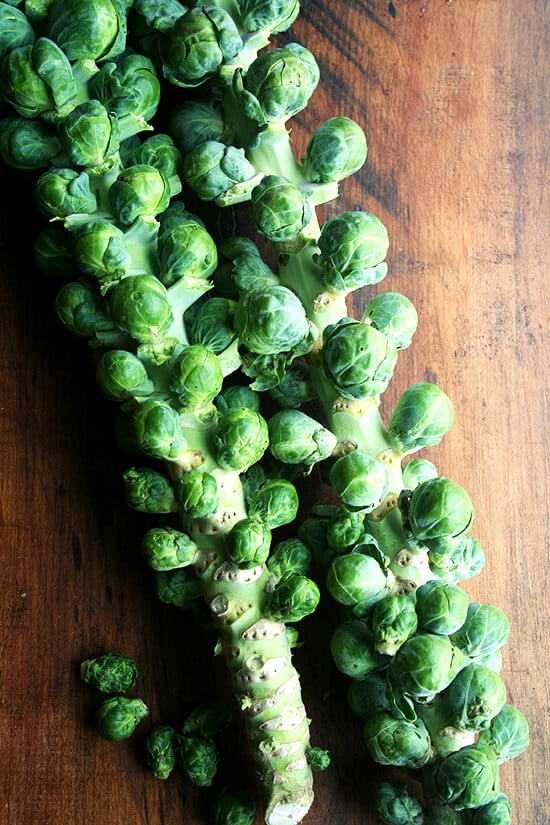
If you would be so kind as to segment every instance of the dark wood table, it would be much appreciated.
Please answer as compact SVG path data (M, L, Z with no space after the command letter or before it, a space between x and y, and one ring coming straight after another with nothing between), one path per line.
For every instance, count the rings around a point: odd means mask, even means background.
M530 719L532 743L528 753L502 767L503 788L515 803L515 825L546 825L550 820L548 785L549 723L548 437L548 205L547 158L548 118L548 10L545 0L519 4L512 0L304 1L299 19L281 41L293 39L308 46L319 59L322 81L310 104L292 127L297 153L304 149L306 135L326 117L344 113L364 125L370 146L367 166L342 186L341 198L327 212L358 207L374 212L386 223L391 241L387 287L408 295L418 309L421 323L412 348L403 353L385 403L390 404L411 381L436 380L454 400L457 419L449 435L429 455L441 471L467 488L477 508L473 532L487 551L487 566L465 585L472 599L491 602L506 611L513 627L502 670L511 699ZM204 822L207 796L179 778L158 781L144 768L142 747L147 725L128 742L116 746L99 739L90 726L98 696L78 680L80 660L111 648L135 657L142 672L136 689L149 705L152 721L177 721L200 700L229 695L228 680L209 631L192 628L185 615L157 603L137 548L145 522L123 504L120 477L124 462L114 448L111 407L97 395L84 348L57 327L51 308L52 286L34 271L31 246L36 217L28 183L3 169L1 209L0 482L0 825L47 825L97 823L104 825L199 825ZM303 630L304 646L296 650L314 742L331 750L333 766L316 780L316 801L306 821L311 824L374 825L372 787L388 773L371 763L361 743L361 727L345 710L345 681L334 671L326 646L331 610L325 605ZM235 780L252 773L238 720L223 737L222 777Z

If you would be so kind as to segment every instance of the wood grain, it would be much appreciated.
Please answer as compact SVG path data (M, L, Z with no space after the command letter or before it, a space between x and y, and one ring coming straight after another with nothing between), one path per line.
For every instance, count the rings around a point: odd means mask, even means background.
M549 723L548 582L548 319L547 252L548 20L545 0L518 5L511 0L305 1L292 31L279 38L305 43L319 59L323 82L292 129L297 152L303 151L307 134L326 117L344 113L359 121L368 132L369 156L366 168L342 186L342 196L325 214L359 206L375 213L385 222L391 238L389 279L379 288L401 291L413 300L421 319L413 347L403 353L386 399L387 410L409 382L436 380L453 399L458 417L451 433L430 455L440 471L466 486L476 506L475 534L487 551L487 568L466 586L471 598L494 603L506 611L513 625L503 671L510 697L530 720L532 743L528 753L502 768L503 787L514 803L516 825L546 825L550 820L548 785ZM141 672L136 691L150 705L152 722L178 721L200 700L230 695L223 664L212 655L215 638L157 602L136 549L145 521L122 504L120 473L125 462L114 450L111 407L97 396L84 347L57 328L50 305L53 287L34 271L29 243L37 225L29 182L2 170L0 382L0 821L1 825L51 825L92 822L108 825L200 825L206 821L207 796L179 779L156 781L143 766L142 747L147 725L130 741L115 747L97 738L90 723L98 697L78 680L78 662L104 649L117 649L137 658ZM334 765L316 780L316 800L307 824L375 825L371 791L384 772L368 760L361 742L361 729L345 711L345 684L332 667L325 643L334 620L327 604L303 631L305 645L296 652L315 743L330 749ZM238 721L224 737L222 779L253 775ZM355 299L357 311L367 298Z

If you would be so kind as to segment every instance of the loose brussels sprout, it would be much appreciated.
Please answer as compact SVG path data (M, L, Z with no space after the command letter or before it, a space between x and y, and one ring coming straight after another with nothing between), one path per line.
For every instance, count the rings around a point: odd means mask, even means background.
M298 493L295 487L289 480L274 478L264 482L247 497L249 515L261 521L271 530L292 522L296 517L299 505Z
M257 412L246 408L234 408L229 410L219 418L218 427L215 437L218 462L223 468L244 471L261 459L268 446L269 441L267 421Z
M145 742L147 764L157 778L162 779L168 778L176 764L176 752L177 734L174 728L168 725L162 725L153 729L148 735Z
M375 650L371 634L366 624L361 619L350 619L338 626L332 636L330 644L331 655L338 670L353 679L362 680L373 671L383 668L386 662L386 658Z
M493 801L499 795L499 773L497 761L493 751L485 746L476 744L464 747L447 755L435 766L433 774L435 786L442 800L457 810L477 808Z
M266 175L253 189L251 195L252 208L257 230L273 243L281 243L294 240L306 227L310 221L312 216L311 208L307 199L297 186L280 175Z
M404 594L389 594L376 602L373 609L371 623L375 648L379 652L388 655L394 655L401 645L416 632L418 625L418 620L414 604L410 597Z
M96 714L96 726L101 736L110 741L117 742L129 738L134 732L139 722L147 716L149 712L144 702L138 698L129 698L121 696L116 696L105 700L99 707Z
M235 303L223 297L214 297L207 300L198 307L194 315L190 331L191 343L205 347L216 354L222 353L235 339L236 335L233 323L235 307Z
M242 296L237 305L234 319L235 329L241 341L251 352L268 355L291 351L301 346L311 333L306 313L301 302L291 290L281 285L270 285L253 289Z
M95 196L90 189L90 180L86 172L80 172L70 169L52 169L43 173L36 181L34 192L38 207L47 218L66 218L73 214L91 214L97 210L97 202Z
M506 794L500 793L495 799L473 812L472 825L510 825L512 818L512 805Z
M260 403L259 394L247 386L233 385L224 388L218 396L213 400L220 414L223 414L229 410L243 408L252 410L258 413L260 412Z
M221 142L210 140L191 149L184 157L183 173L185 180L191 189L204 201L213 201L223 196L235 187L240 187L250 181L256 181L256 171L246 157L243 149L232 146L228 146Z
M126 168L119 174L109 189L109 199L111 207L118 221L124 226L129 226L137 219L141 217L155 216L166 209L170 201L171 193L169 181L164 173L152 166L141 164Z
M332 432L304 413L297 410L283 410L272 416L268 422L269 432L269 448L271 452L280 462L291 464L302 464L310 466L330 456L337 444L337 439Z
M119 157L120 137L118 120L110 115L106 108L98 100L89 100L78 105L64 118L59 127L59 134L65 151L72 162L78 167L86 168L89 173L100 175L110 170L116 163Z
M80 666L80 676L85 683L94 687L104 693L122 693L132 689L136 682L138 675L137 663L131 658L117 652L110 652L103 655L83 661Z
M174 202L159 218L159 230L157 238L157 250L159 266L159 277L163 284L168 287L182 278L191 286L209 285L207 281L217 266L217 248L213 239L200 220L186 211L180 202Z
M208 141L224 142L225 125L223 116L218 101L211 99L206 100L186 101L174 106L169 115L169 131L180 151L185 155L192 149Z
M123 475L125 497L129 506L142 512L153 513L169 513L175 509L175 500L173 488L170 481L163 475L152 468L132 468L127 469Z
M336 556L331 563L327 576L327 588L331 597L341 604L350 605L374 603L385 593L387 586L387 579L385 574L377 560L370 556L352 552L345 555Z
M210 473L197 469L192 469L180 476L174 483L174 490L177 502L189 518L206 518L214 513L219 506L220 494L215 476Z
M367 305L361 318L362 323L369 323L376 329L383 333L393 343L397 350L405 349L410 345L418 324L418 315L414 306L410 300L401 294L392 292L383 292L374 297Z
M325 376L334 383L335 388L344 398L359 399L380 395L385 390L393 374L397 358L397 350L385 335L373 327L350 318L343 318L334 324L328 325L323 332L322 369Z
M413 490L419 484L429 479L438 477L438 473L436 467L432 462L424 458L415 458L405 462L403 466L403 485L405 489Z
M61 142L50 125L42 120L15 115L10 115L0 119L0 156L3 163L15 169L23 171L33 171L47 168L53 160L61 151Z
M529 745L529 728L527 720L523 713L513 705L505 704L496 716L491 719L488 727L480 731L478 738L478 743L491 748L496 755L499 765L523 753Z
M491 719L496 716L503 707L506 700L506 687L501 677L492 670L477 663L470 663L455 676L448 689L448 697L452 725L461 730L478 731L489 726Z
M170 527L159 527L152 527L144 534L141 545L141 552L148 565L154 570L160 571L173 569L186 566L192 563L196 555L198 548L196 544L187 534Z
M200 787L207 787L211 786L217 772L220 758L217 746L211 738L194 735L185 735L178 737L178 745L177 758L187 777L192 783Z
M100 60L119 55L124 51L126 44L126 11L122 0L52 0L47 20L48 36L57 43L71 61L82 60Z
M169 570L156 571L154 579L154 586L157 597L162 603L185 609L191 609L197 600L203 598L199 580L191 566Z
M240 568L249 568L265 563L268 557L271 543L271 531L261 522L253 518L245 518L236 523L226 536L225 545L226 553L230 561Z
M55 298L55 310L58 318L65 328L74 335L89 338L97 332L112 330L114 326L106 301L93 287L84 280L70 282L63 286Z
M264 51L253 61L242 81L241 97L243 109L246 115L260 125L278 122L282 124L302 110L307 104L319 81L319 70L316 60L310 51L295 42L282 47Z
M433 758L433 749L428 731L421 719L410 721L403 718L396 718L386 711L381 711L366 720L364 728L364 738L366 746L375 762L385 765L392 765L417 769L421 768Z
M138 352L155 363L163 363L171 356L176 340L166 337L173 320L172 309L164 286L153 276L144 274L124 278L115 284L110 295L109 305L112 317L119 328L140 343Z
M315 182L338 182L358 171L363 165L367 156L367 147L366 138L362 128L350 118L341 116L335 116L322 123L311 136L308 142L303 163L304 173L308 180Z
M28 118L41 117L48 122L62 122L72 111L76 105L77 97L77 88L70 62L58 45L46 37L39 37L34 44L23 45L14 49L4 58L0 75L0 88L6 100L19 115Z
M313 613L319 603L320 593L319 589L314 581L297 573L291 572L284 575L279 581L272 592L267 609L268 615L276 621L287 623L294 623Z
M323 223L318 241L323 281L328 289L336 292L349 291L365 285L377 283L386 276L387 267L381 265L386 255L389 245L387 230L377 217L367 212L356 211L340 213L330 218Z
M485 656L500 648L508 641L510 633L510 623L503 611L492 605L473 602L469 604L466 618L463 624L451 637L451 641L465 654L470 657L478 657Z
M458 649L453 646L448 637L422 632L408 639L397 652L391 666L396 685L404 693L408 694L418 701L428 701L447 687L467 661Z
M148 127L148 123L156 113L160 99L160 84L152 61L144 55L128 52L113 60L103 63L98 71L90 80L89 86L91 96L99 100L107 110L119 119L124 118L123 133L127 136ZM134 127L129 129L128 121Z
M338 552L350 549L357 544L364 531L364 514L361 512L350 511L342 509L331 518L327 526L326 539L329 545Z
M163 54L163 72L170 82L182 87L189 88L198 86L216 75L221 69L235 58L244 46L235 23L228 12L213 5L188 10L175 21Z
M427 382L419 382L408 387L400 397L390 419L388 434L394 448L403 452L410 452L426 446L432 446L438 444L442 438L450 429L454 420L454 411L452 403L446 394L437 385Z
M96 369L96 379L101 390L109 399L117 401L125 401L132 398L141 398L149 396L154 390L154 385L148 374L145 366L139 358L127 350L111 350L106 352L100 357Z
M175 461L187 447L187 443L182 431L180 416L169 403L155 398L150 398L139 404L132 412L130 422L132 436L139 449L152 457Z
M98 282L103 294L115 283L119 281L126 273L131 263L130 254L126 245L123 233L118 227L106 222L92 220L79 226L75 233L75 238L73 250L75 259L78 266L84 273L94 277Z
M331 485L346 509L368 513L380 505L389 490L389 478L386 466L361 450L357 449L336 460L329 473L329 480Z
M211 805L209 814L211 825L253 825L256 809L254 798L249 792L234 785L226 785L216 796Z
M305 543L297 538L290 538L277 543L271 552L266 563L270 572L275 578L280 579L284 576L290 573L304 575L308 572L311 562L311 552Z
M183 411L195 412L199 416L212 414L215 409L212 402L222 389L223 381L223 374L221 364L217 355L205 347L196 344L183 347L178 353L174 362L171 366L169 384L170 388L177 396Z
M405 782L382 782L376 791L375 802L376 812L385 825L423 825L424 821L423 808L418 798L410 793Z
M240 10L244 32L253 33L263 29L268 30L270 34L276 34L287 30L292 24L298 15L299 11L299 0L294 0L240 0Z
M15 49L34 44L35 40L35 36L33 28L26 15L20 10L4 2L0 4L0 59L4 58L8 54Z
M466 618L469 603L468 594L458 586L440 579L431 579L418 587L415 592L416 604L416 610L421 628L431 633L446 635L453 633L461 627Z
M467 531L472 522L474 514L472 503L466 491L453 481L442 476L428 480L419 485L413 490L408 507L407 516L408 524L413 535L421 542L425 542L442 537L456 537Z
M348 705L353 715L360 719L365 720L374 714L384 710L390 710L390 705L387 695L387 688L386 671L375 670L367 674L364 679L351 681L348 688L347 697Z

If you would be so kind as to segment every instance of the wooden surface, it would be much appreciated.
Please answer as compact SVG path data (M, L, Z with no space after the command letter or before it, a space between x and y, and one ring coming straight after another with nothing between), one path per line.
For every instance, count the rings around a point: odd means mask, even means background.
M517 4L514 0L305 1L290 38L306 44L319 58L322 82L311 103L292 129L298 152L308 132L331 114L347 114L363 124L370 144L367 167L342 187L342 198L325 213L358 206L374 212L386 223L390 236L390 275L381 287L404 292L417 306L421 323L412 349L402 353L387 404L414 380L435 379L453 399L457 415L451 434L430 455L440 471L466 486L477 508L473 532L488 552L486 569L466 586L471 598L501 606L511 619L512 637L505 649L504 673L510 696L530 720L532 743L528 753L502 768L503 787L515 804L515 825L548 825L549 691L548 426L548 187L545 183L548 123L546 1ZM177 778L161 783L145 771L140 750L148 724L129 742L116 746L98 739L89 722L98 697L78 681L78 662L105 649L118 649L136 658L142 671L136 690L151 708L151 722L178 721L196 702L229 694L223 664L212 656L214 639L156 601L136 548L145 522L123 505L119 478L124 462L114 451L110 406L99 398L89 372L85 350L56 327L51 308L51 287L33 270L30 241L36 222L27 184L2 171L0 393L0 825L52 825L93 822L108 825L202 825L207 796ZM316 779L316 800L307 824L375 825L370 791L383 772L370 763L361 744L361 730L345 711L345 685L330 664L323 627L332 625L327 605L302 631L306 644L296 652L315 743L332 750L333 768ZM250 770L238 722L224 737L223 778L237 779Z

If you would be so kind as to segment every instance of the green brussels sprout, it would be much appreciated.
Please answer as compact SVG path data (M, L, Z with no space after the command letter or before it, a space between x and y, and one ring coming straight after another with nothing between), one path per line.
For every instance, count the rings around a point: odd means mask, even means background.
M308 763L313 771L317 772L326 770L331 765L331 758L329 752L319 747L309 747L306 754Z
M145 366L141 360L131 352L124 350L108 350L100 357L96 369L96 379L101 390L109 399L117 401L125 401L132 398L141 398L149 396L154 390L154 385L148 374Z
M199 735L205 737L211 737L215 736L228 727L232 718L232 714L229 708L224 704L220 702L206 702L198 705L188 714L182 727L182 732L186 735Z
M176 752L177 734L174 728L168 725L162 725L153 729L148 735L145 742L146 758L147 764L155 776L160 779L167 779L170 775L176 764Z
M177 502L189 518L206 518L214 513L219 506L220 494L215 476L210 473L197 469L192 469L179 476L174 483L174 490Z
M468 535L461 535L451 547L447 555L429 552L431 566L434 571L440 570L443 575L452 577L454 582L463 581L478 574L486 564L486 555L478 540Z
M448 698L452 725L461 730L478 731L489 726L491 719L499 713L506 701L506 689L502 678L492 670L475 662L467 665L455 676L448 689Z
M115 283L119 281L126 273L131 263L130 254L126 245L123 233L118 227L106 222L92 220L80 225L76 231L73 251L76 262L81 271L97 279L103 294Z
M101 102L109 112L119 119L123 119L122 133L127 136L148 127L148 123L156 113L160 99L160 85L153 62L145 56L131 51L101 65L100 70L92 76L89 83L90 95Z
M281 478L268 479L249 495L247 499L249 516L261 521L271 530L294 521L298 512L299 503L298 494L295 486L289 480Z
M320 600L320 592L315 582L307 577L294 572L288 572L278 582L272 592L267 609L268 615L276 621L287 623L297 622L314 612Z
M74 277L75 265L73 250L73 237L70 231L62 224L56 221L42 228L35 237L33 247L35 261L39 270L49 278L67 279Z
M190 343L207 348L213 353L218 354L222 353L236 338L233 322L235 307L234 302L222 297L214 297L208 299L197 308L194 314L190 331Z
M409 452L423 447L436 445L450 429L454 420L454 411L452 403L446 394L437 385L427 382L419 382L408 387L400 397L390 419L388 434L394 448L403 452Z
M137 219L141 217L155 216L166 209L171 198L170 184L164 173L152 166L142 164L125 168L111 185L109 189L109 199L111 207L118 221L124 226L129 226Z
M190 188L204 201L213 201L224 196L236 187L238 191L242 185L254 180L256 175L254 168L247 159L243 149L232 146L227 146L222 142L210 140L193 148L184 156L183 169L183 175Z
M347 702L352 714L357 718L365 720L374 714L391 708L387 695L386 671L375 670L367 674L364 679L358 680L352 680L349 685L347 693Z
M498 713L490 721L488 726L479 732L478 744L486 746L492 749L496 756L499 765L523 753L528 747L530 738L528 722L524 714L513 705L505 704Z
M389 478L386 466L372 457L364 451L357 449L337 459L330 470L329 479L331 485L346 509L369 513L381 504L389 489Z
M438 477L438 473L434 464L426 458L414 458L405 462L403 466L403 485L405 489L412 490L421 483L429 479Z
M387 578L378 561L373 557L353 552L345 555L336 556L331 562L327 576L327 588L331 597L341 604L350 605L374 603L385 593L387 586Z
M354 290L359 287L377 283L385 277L387 269L385 265L381 266L385 258L389 245L387 230L380 220L372 214L360 211L340 213L330 218L323 223L318 241L322 277L327 289L337 292Z
M284 463L310 466L330 456L337 444L337 439L332 432L304 413L297 410L287 409L274 414L268 422L269 434L269 448L274 457Z
M498 765L493 751L485 746L476 744L464 747L443 757L435 766L433 774L435 787L442 800L457 810L477 808L489 803L497 797L500 791Z
M2 72L0 76L0 88L6 100L18 115L28 118L41 117L48 122L60 122L69 115L76 105L77 89L71 65L62 50L51 40L45 37L39 37L34 44L23 45L14 49L6 55L2 63Z
M34 192L38 208L47 218L65 218L74 214L91 214L97 210L97 204L96 197L90 189L90 181L87 172L78 172L72 169L62 169L51 169L43 173L36 181Z
M263 0L240 0L240 12L244 31L251 33L261 30L268 30L270 34L276 34L287 30L299 14L299 0Z
M209 815L209 822L213 825L253 825L255 817L256 807L253 796L247 791L235 785L226 785L217 794L211 804Z
M245 114L260 125L275 123L283 124L289 119L305 108L319 81L319 70L316 60L310 51L295 42L280 48L275 48L264 51L253 61L241 82L241 100Z
M312 400L315 396L311 381L311 374L308 365L301 361L296 360L286 366L285 371L277 385L269 389L268 393L271 399L281 408L295 408L308 401Z
M413 769L419 769L433 758L433 749L428 731L421 719L410 721L403 718L396 718L386 711L382 711L366 719L364 727L364 738L366 746L375 762L379 764L406 767Z
M249 409L258 413L260 412L260 403L259 394L247 386L233 385L224 388L214 400L217 409L222 415L231 409Z
M331 654L335 665L339 671L352 678L361 681L374 671L383 668L386 663L386 657L376 651L373 644L372 635L364 621L357 619L349 619L338 626L332 635L330 645Z
M144 702L138 698L129 698L121 696L115 696L103 701L96 712L96 726L101 736L109 741L116 742L129 738L134 732L139 722L147 716L149 712Z
M416 609L420 627L427 632L443 635L449 635L459 629L466 619L469 602L467 593L456 585L440 579L431 579L419 586L415 591Z
M213 5L188 10L175 21L163 54L163 72L170 82L185 88L195 87L212 78L238 55L244 45L234 21L228 12Z
M122 0L52 0L47 21L48 36L57 43L71 61L82 60L101 60L121 54L126 47L126 11Z
M208 285L208 279L217 266L217 248L215 242L200 220L186 211L180 202L175 202L159 218L158 247L159 277L163 284L167 287L183 278L190 285Z
M294 240L306 227L312 218L312 212L307 198L294 183L279 175L266 175L253 189L251 193L251 199L253 214L257 230L269 240L274 243L280 243Z
M325 376L334 383L335 388L344 398L359 399L380 395L385 390L393 374L397 358L397 350L385 335L373 327L350 318L343 318L334 324L328 325L323 332L322 369Z
M378 652L388 655L394 655L401 645L416 632L418 625L418 619L413 601L407 594L390 594L378 600L373 609L371 623L375 648Z
M42 120L15 115L8 115L0 120L0 157L5 165L21 171L35 171L49 167L54 158L61 153L61 142L50 125Z
M19 9L3 1L0 5L0 59L4 58L8 54L15 49L34 44L35 40L35 34L33 28L26 15Z
M65 151L70 160L78 167L85 167L90 174L100 175L111 170L118 160L119 155L120 139L119 127L117 118L110 115L106 108L98 100L89 100L78 105L64 118L59 127L59 134Z
M418 324L418 313L410 300L401 294L393 292L383 292L374 297L367 305L361 318L362 323L369 323L376 329L383 333L395 346L398 351L409 347Z
M76 336L88 338L93 336L97 332L112 330L114 326L106 301L93 287L84 280L66 283L57 294L55 300L55 309L58 319L69 332Z
M385 825L423 825L424 821L423 808L419 799L411 794L405 783L401 782L382 782L377 789L375 797L375 806L377 814Z
M193 735L178 736L178 747L177 754L178 762L191 782L200 787L207 787L211 786L217 772L219 763L219 754L217 746L212 738Z
M467 492L457 484L448 478L442 476L425 481L413 490L408 507L407 514L408 524L413 535L421 542L425 542L442 537L456 537L467 531L471 524L474 516L473 506Z
M439 798L432 796L427 799L425 814L425 825L463 825L464 819L462 813L455 810L447 805Z
M263 260L257 247L248 237L235 237L227 240L221 245L220 249L223 255L230 263L220 268L216 274L216 285L219 293L224 278L227 282L225 285L226 297L238 298L240 294L246 293L257 287L271 286L279 283L278 277Z
M367 146L366 139L363 129L349 117L335 116L322 123L311 136L307 144L305 155L303 162L304 173L307 179L314 182L338 182L358 171L363 165L367 156Z
M463 624L451 637L451 641L466 655L470 657L479 657L487 655L500 648L508 641L510 634L510 623L505 613L494 605L471 602L468 606L467 616Z
M163 604L170 605L183 609L192 609L193 604L203 596L199 580L191 566L155 571L154 584L156 596Z
M137 663L131 658L117 652L111 652L83 661L80 666L80 676L84 683L92 686L104 693L123 693L134 688L138 675Z
M308 337L310 332L309 323L302 303L290 289L281 285L270 285L256 288L242 295L236 307L234 319L235 329L243 345L253 353L271 355L276 353L289 352L301 346Z
M275 578L280 579L291 572L300 575L305 575L308 571L311 564L311 552L305 543L298 538L290 538L278 542L270 553L266 563L270 572Z
M447 636L421 632L407 640L398 650L391 666L396 685L399 690L422 702L429 701L448 686L467 661L458 649L454 647Z
M218 429L215 435L215 441L218 462L223 468L244 471L261 459L268 446L269 440L267 422L257 411L245 408L232 408L219 417Z
M473 812L472 821L472 825L510 825L512 818L512 805L506 794L500 793L497 797L487 804L482 806Z
M226 535L225 540L226 553L230 561L240 568L249 568L266 563L269 554L271 542L271 531L259 520L252 518L246 518L239 520Z
M222 389L223 381L223 374L221 364L217 355L202 345L195 344L183 347L178 353L174 362L171 366L169 384L170 388L177 396L183 410L207 415L215 410L212 401Z
M338 552L350 549L358 542L364 531L364 513L360 512L345 510L341 510L331 518L327 526L326 539L329 545Z
M151 528L144 534L141 545L141 552L148 565L154 570L158 571L171 570L192 564L198 549L196 543L186 534L173 528L160 526Z
M140 468L130 467L123 474L124 489L126 500L130 507L142 512L153 513L169 513L175 509L175 500L173 488L169 480L163 475L152 468Z
M134 0L129 11L129 20L132 33L139 44L142 51L155 59L158 59L161 41L170 33L175 23L188 9L177 0Z
M175 339L165 337L173 321L172 310L165 287L154 276L143 274L124 278L116 283L111 291L109 303L111 314L117 326L141 344L137 352L157 363L162 363L171 357L175 343Z
M171 183L173 190L173 179L181 177L183 162L182 157L169 134L158 133L147 137L143 142L139 141L132 148L128 157L128 165L135 165L145 164L151 166L164 173ZM184 206L181 202L177 202L177 206L181 207L182 211L186 214ZM175 185L180 185L179 179Z
M137 446L145 453L153 457L169 460L176 460L187 447L187 443L182 431L180 416L169 403L155 398L150 398L137 405L131 414L130 425L132 436Z
M186 101L173 107L169 115L169 131L175 143L183 155L198 146L208 141L224 142L225 125L223 115L218 101L211 98L205 100L196 100Z

